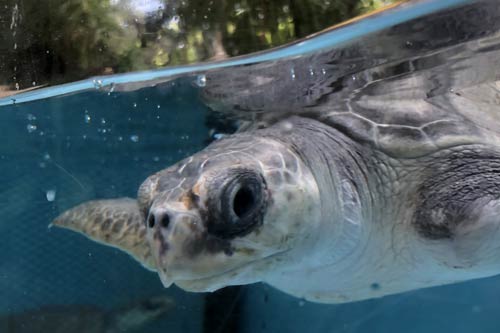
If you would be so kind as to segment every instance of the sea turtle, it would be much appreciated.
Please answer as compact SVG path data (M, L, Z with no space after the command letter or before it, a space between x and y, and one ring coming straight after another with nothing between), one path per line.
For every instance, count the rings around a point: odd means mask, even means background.
M158 319L170 311L176 305L171 297L163 296L153 296L127 305L110 310L106 310L92 305L55 305L45 306L40 308L19 313L4 315L0 315L0 331L6 333L65 333L69 332L76 333L101 333L138 332L148 324Z
M263 281L287 293L313 301L331 303L355 301L426 287L500 274L500 87L497 81L499 52L498 35L499 8L483 5L455 9L403 24L323 53L242 67L217 70L205 73L202 94L209 105L242 121L240 131L212 143L205 149L151 176L140 186L137 199L98 200L85 203L62 214L52 224L83 232L94 239L126 250L147 267L158 272L165 287L175 284L188 291L212 291L222 287Z

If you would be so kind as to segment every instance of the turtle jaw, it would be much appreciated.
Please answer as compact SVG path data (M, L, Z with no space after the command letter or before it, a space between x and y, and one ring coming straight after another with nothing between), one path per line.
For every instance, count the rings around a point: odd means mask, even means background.
M264 272L270 267L277 266L284 256L286 256L289 250L285 250L283 251L279 251L271 255L244 263L237 267L204 278L176 280L175 284L182 289L189 292L212 292L225 287L233 285L243 285L255 283L264 281L262 274L256 274L256 272Z
M191 274L185 274L186 270L191 270L194 268L188 265L183 272L181 271L173 272L167 268L160 268L158 272L163 285L167 288L173 284L188 292L212 292L227 286L236 285L244 285L263 281L263 277L262 272L268 271L270 267L277 267L290 250L281 250L283 251L272 252L266 255L252 259L247 256L240 257L239 262L232 265L228 265L228 260L223 258L223 262L215 262L213 257L209 258L203 257L198 258L199 262L193 262L192 265L199 265L200 260L206 265L207 261L217 267L219 271L213 271L211 266L205 273L195 277Z
M253 283L261 280L261 276L257 277L253 275L253 265L279 253L277 249L265 247L247 238L225 239L219 238L209 233L199 214L195 210L187 211L182 204L177 205L173 202L154 205L149 213L155 215L158 222L150 223L150 217L148 221L147 239L152 250L156 268L163 285L167 288L174 283L183 289L196 292L213 291L228 285ZM168 224L161 217L168 213Z

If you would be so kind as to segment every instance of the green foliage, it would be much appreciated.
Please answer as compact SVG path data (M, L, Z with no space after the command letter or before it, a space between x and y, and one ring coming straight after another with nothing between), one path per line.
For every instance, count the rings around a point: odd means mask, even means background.
M244 0L154 0L146 10L138 6L147 2L136 0L7 0L6 9L0 15L0 84L8 84L15 90L46 83L52 84L76 80L93 75L157 68L168 65L177 65L210 60L216 60L266 49L287 43L358 15L376 9L393 2L389 0Z

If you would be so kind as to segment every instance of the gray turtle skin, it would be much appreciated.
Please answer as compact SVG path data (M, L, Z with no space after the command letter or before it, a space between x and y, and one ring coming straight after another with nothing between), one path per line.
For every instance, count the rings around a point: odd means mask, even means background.
M188 291L212 291L230 285L265 282L287 293L315 302L338 303L367 299L422 288L500 274L500 86L498 82L500 14L495 2L486 2L455 8L397 26L331 51L285 61L206 73L207 84L201 93L208 105L241 121L240 131L213 143L202 151L149 177L140 187L137 201L129 199L91 201L63 213L52 224L83 232L93 239L121 248L158 273L165 287L175 284Z

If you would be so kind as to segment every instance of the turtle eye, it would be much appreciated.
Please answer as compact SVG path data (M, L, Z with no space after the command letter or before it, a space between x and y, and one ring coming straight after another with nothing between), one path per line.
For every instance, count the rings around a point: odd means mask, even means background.
M248 186L246 187L242 187L238 189L234 197L233 201L232 206L234 213L238 218L242 218L253 211L255 209L254 207L257 202L258 201L256 197L260 193L254 193L254 188Z
M207 224L208 232L221 238L230 238L242 236L250 232L253 228L262 223L263 216L266 206L267 197L265 181L261 175L251 170L245 169L232 169L223 176L222 184L218 184L219 191L215 191L216 195L209 198L208 206L209 214L209 219Z

